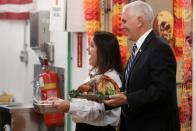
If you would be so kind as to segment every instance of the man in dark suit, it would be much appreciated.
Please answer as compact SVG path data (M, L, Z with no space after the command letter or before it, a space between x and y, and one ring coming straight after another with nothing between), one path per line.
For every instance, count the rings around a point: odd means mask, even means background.
M123 131L180 131L179 113L177 105L176 84L176 60L174 55L171 49L167 43L162 39L156 35L152 29L153 17L154 19L153 11L150 5L142 1L136 1L128 4L124 6L122 16L122 23L124 31L128 37L129 40L136 42L134 46L134 52L132 52L132 57L130 57L125 69L124 78L124 84L125 92L110 97L110 100L106 100L104 104L111 106L123 106L123 113L125 117L125 127Z

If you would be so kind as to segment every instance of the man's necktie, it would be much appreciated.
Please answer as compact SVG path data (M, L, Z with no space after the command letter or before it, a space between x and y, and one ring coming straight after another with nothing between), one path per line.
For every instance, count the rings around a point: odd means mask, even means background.
M137 49L137 47L135 43L132 48L131 55L133 57L129 58L126 70L125 71L125 88L127 86L129 74L131 67L133 61L135 57L135 53Z
M135 43L132 48L131 55L133 55L129 58L127 66L125 72L125 85L123 90L126 92L125 90L127 86L129 74L131 67L133 61L135 57L135 53L137 49L137 47ZM128 106L127 105L123 105L125 106L122 106L122 114L125 118L126 117L127 111Z

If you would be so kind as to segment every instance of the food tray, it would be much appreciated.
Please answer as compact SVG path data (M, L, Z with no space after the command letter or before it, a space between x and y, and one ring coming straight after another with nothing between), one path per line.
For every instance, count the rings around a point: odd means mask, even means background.
M43 103L45 104L39 103L33 103L34 109L38 112L43 114L46 113L50 113L61 112L59 110L52 106L52 104L47 104Z
M105 100L109 99L109 96L107 95L103 95L91 94L87 94L75 93L71 92L70 95L71 98L78 98L90 100L99 102L103 102L103 100Z

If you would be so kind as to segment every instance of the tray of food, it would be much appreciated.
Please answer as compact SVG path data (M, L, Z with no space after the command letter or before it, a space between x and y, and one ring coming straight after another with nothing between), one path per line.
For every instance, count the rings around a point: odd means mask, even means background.
M109 95L96 94L92 93L86 93L88 94L84 93L84 94L79 92L76 90L72 90L70 93L70 97L73 98L77 98L86 99L94 101L101 102L104 100L109 99Z
M114 95L120 92L120 90L116 82L109 77L105 75L102 75L99 79L95 79L91 80L86 83L83 84L79 86L77 90L71 90L70 95L71 98L79 98L86 99L99 102L103 102L103 100L109 99L110 94L111 95Z
M53 104L39 103L33 103L34 109L38 112L43 114L46 113L53 113L58 112L60 111L51 105Z

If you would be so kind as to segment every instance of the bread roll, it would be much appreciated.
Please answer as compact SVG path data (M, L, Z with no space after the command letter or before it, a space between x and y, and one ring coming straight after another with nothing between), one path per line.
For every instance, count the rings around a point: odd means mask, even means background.
M105 95L112 95L116 94L120 92L120 90L117 84L114 80L109 77L105 75L102 75L97 82L97 92L102 94Z

